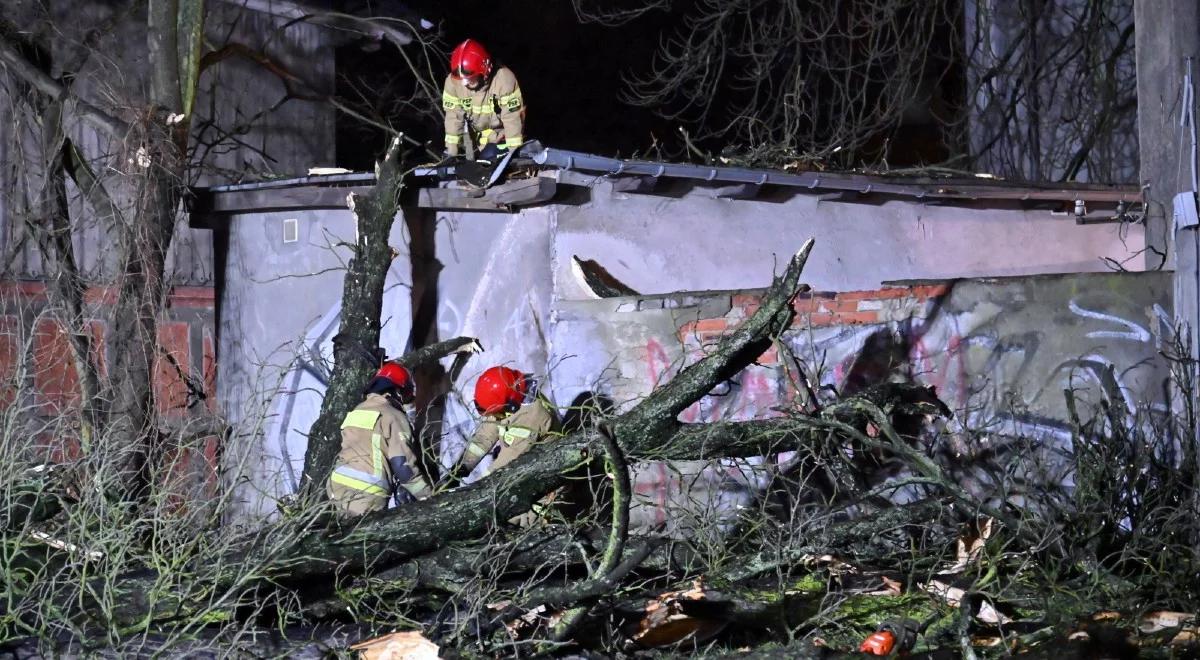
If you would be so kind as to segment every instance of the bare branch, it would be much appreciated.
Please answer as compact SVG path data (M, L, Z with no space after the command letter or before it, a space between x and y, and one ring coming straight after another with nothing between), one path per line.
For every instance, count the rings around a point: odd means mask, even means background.
M113 137L122 137L129 131L128 124L99 109L95 106L71 94L65 86L35 65L22 55L20 49L11 37L17 31L0 17L0 63L12 73L29 83L36 91L52 101L67 101L74 113L84 120Z

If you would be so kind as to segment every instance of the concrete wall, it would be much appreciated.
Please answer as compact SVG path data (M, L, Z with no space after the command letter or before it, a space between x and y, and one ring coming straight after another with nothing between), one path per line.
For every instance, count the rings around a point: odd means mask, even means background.
M1200 354L1200 250L1199 228L1179 229L1173 200L1179 193L1191 193L1191 205L1196 203L1198 160L1196 148L1198 102L1196 98L1196 77L1200 72L1200 5L1197 0L1136 0L1134 4L1136 24L1155 27L1136 31L1136 60L1138 95L1138 136L1141 151L1140 178L1145 190L1147 235L1152 249L1147 251L1145 259L1149 267L1173 267L1176 272L1174 299L1179 320L1192 329L1192 353ZM1168 104L1166 98L1177 99Z
M838 291L873 288L889 280L1108 271L1101 256L1125 263L1144 247L1141 226L1117 224L1077 225L1073 216L1043 211L929 205L907 201L891 201L878 205L825 201L810 195L779 196L761 201L714 198L714 190L698 187L657 195L615 192L608 180L565 173L564 182L591 187L588 202L558 209L554 250L556 298L571 300L589 297L572 278L570 256L600 261L613 275L640 293L760 287L811 236L817 243L804 276L816 289ZM1129 263L1126 268L1141 270L1141 263Z
M895 286L879 290L805 295L796 300L797 317L781 344L816 377L812 387L826 386L844 395L889 378L931 385L954 413L936 451L947 451L967 463L974 455L1000 450L1007 438L1036 437L1069 452L1071 436L1063 389L1074 389L1086 417L1102 399L1131 412L1164 411L1167 369L1156 353L1170 328L1170 273L1120 273L963 280L934 285ZM697 358L757 308L759 294L713 293L565 302L560 305L552 334L555 398L562 404L586 389L608 396L624 409ZM773 461L759 459L702 463L646 464L638 468L635 524L678 531L691 527L698 515L727 520L738 504L748 504L772 469ZM775 349L680 415L681 421L694 423L778 416L779 409L801 404L791 359Z
M476 375L491 364L507 364L541 375L547 391L563 406L582 390L603 386L626 402L646 392L645 359L602 350L612 338L602 321L586 322L579 309L602 309L573 306L591 297L571 270L571 255L597 260L618 278L643 292L750 288L768 283L774 270L810 235L819 240L804 279L820 289L874 289L884 280L1102 269L1101 255L1122 261L1141 246L1137 229L1115 225L1079 226L1071 218L1046 212L967 209L892 202L878 206L820 201L801 195L757 201L713 199L711 190L694 187L654 196L613 192L609 183L562 172L563 187L579 186L573 202L528 209L516 214L438 213L420 220L415 210L396 222L390 242L402 253L391 265L384 305L383 346L394 356L410 345L413 279L436 283L436 337L477 336L487 351L470 362L447 402L442 462L454 460L476 420L458 393L471 393ZM307 442L305 434L316 416L329 367L330 339L336 333L345 253L335 242L353 237L353 222L348 210L234 215L230 220L228 261L221 303L219 397L225 412L239 424L239 435L229 448L253 477L245 482L244 513L271 513L275 497L294 490ZM408 224L433 222L436 268L414 273L409 251ZM636 325L618 324L629 335L620 346L647 345L650 335ZM284 245L282 222L297 219L300 241ZM676 359L665 344L657 358L662 376ZM626 389L613 386L612 372L642 379ZM660 337L675 336L675 328L663 329ZM704 318L718 318L727 308Z
M296 489L307 444L307 431L317 415L331 364L332 337L337 333L346 248L334 246L338 240L353 240L353 218L349 210L245 215L231 218L227 278L221 302L219 398L224 412L237 424L238 432L227 453L240 472L252 478L242 481L241 511L249 515L273 512L275 498ZM465 334L477 337L488 352L468 367L459 382L469 392L478 374L490 364L508 364L531 371L543 371L549 357L543 333L550 320L550 232L553 216L548 208L519 214L437 214L436 227L437 334L441 339ZM381 344L391 356L403 354L411 339L413 272L405 217L395 222L389 242L401 252L389 269L384 302ZM450 397L445 424L446 460L457 456L474 425L473 412L456 397ZM298 220L300 241L283 244L282 222L290 217Z

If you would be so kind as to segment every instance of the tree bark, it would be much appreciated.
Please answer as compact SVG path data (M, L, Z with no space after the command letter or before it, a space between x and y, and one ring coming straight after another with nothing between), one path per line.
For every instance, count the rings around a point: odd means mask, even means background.
M489 528L529 510L539 498L566 483L566 476L573 467L604 451L601 441L592 433L579 433L536 447L508 467L466 488L396 509L367 516L341 538L308 537L289 553L299 558L291 566L289 579L301 580L328 573L335 566L344 571L378 570L437 548L449 542L479 536ZM770 344L770 340L789 328L794 312L790 301L807 287L798 280L813 244L811 238L792 259L788 266L764 296L760 308L735 331L722 339L711 354L690 366L629 411L611 422L619 446L631 460L650 457L679 430L678 414L724 380L750 365Z
M438 549L456 541L477 538L530 508L543 496L565 484L573 468L604 452L603 440L590 429L533 448L511 465L470 486L397 508L368 515L345 526L309 531L286 549L256 540L270 537L269 533L250 537L241 544L237 562L273 566L253 584L271 583L287 588L308 588L365 572L377 572ZM791 322L794 312L791 302L805 287L798 280L813 244L810 238L764 295L761 307L734 332L723 338L709 355L684 370L628 412L613 419L611 423L617 445L629 460L656 458L659 451L681 427L674 417L725 379L751 364ZM179 615L193 606L185 593L162 593L155 572L120 580L120 616L132 622ZM371 301L363 284L367 274L347 279L347 292L355 295L360 315ZM219 574L205 592L221 592L229 588L227 577ZM347 406L358 394L349 387L340 394ZM357 331L367 338L378 331L377 322ZM373 247L360 231L360 252ZM343 380L343 386L360 384L362 377ZM322 413L328 414L331 401L328 396ZM389 154L398 158L397 142ZM347 348L341 359L351 358ZM312 447L307 461L314 462ZM390 176L381 172L381 182Z
M384 157L376 166L376 183L372 191L365 195L352 194L347 201L356 219L357 238L344 280L339 329L340 341L334 342L334 366L318 418L311 427L301 486L302 500L317 501L324 497L324 484L340 449L340 422L361 400L363 386L380 364L370 364L361 354L378 346L384 285L392 254L388 239L398 208L398 199L403 181L401 140L397 138L391 142Z

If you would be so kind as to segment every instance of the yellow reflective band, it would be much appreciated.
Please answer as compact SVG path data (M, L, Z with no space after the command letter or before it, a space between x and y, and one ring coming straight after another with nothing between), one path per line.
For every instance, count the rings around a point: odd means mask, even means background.
M379 412L367 410L354 410L347 414L340 428L359 428L373 430L380 414Z
M371 453L372 453L373 472L375 476L380 477L384 476L383 464L382 437L379 433L372 433L371 439L372 443Z
M331 476L331 482L341 485L351 489L386 498L389 494L387 490L383 487L360 480L335 471Z
M462 140L461 136L459 135L445 134L445 144L450 145L454 145L461 144Z
M474 457L481 457L486 455L490 452L477 444L472 442L473 443L469 443L466 450L468 454Z
M424 478L418 476L403 485L403 488L415 497L419 499L430 490L430 489Z
M530 429L519 427L510 427L505 429L502 437L505 443L510 446L518 439L527 439L532 435L532 431Z
M505 143L507 148L514 149L520 147L523 143L523 138L519 136L514 137L508 137Z
M476 106L476 105L470 106L470 110L473 114L481 116L490 115L495 113L492 107L483 105Z
M519 88L510 94L499 97L499 103L501 108L510 111L518 110L521 106L523 101Z
M442 101L444 110L453 110L462 108L464 99L453 95L448 92L443 93ZM469 99L466 99L466 100L469 105Z

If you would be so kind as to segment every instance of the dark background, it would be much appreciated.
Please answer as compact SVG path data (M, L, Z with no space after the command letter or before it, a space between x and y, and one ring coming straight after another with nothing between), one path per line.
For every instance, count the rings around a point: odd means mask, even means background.
M655 11L630 24L616 28L580 23L567 0L506 0L502 2L443 0L407 3L409 10L436 23L441 44L447 51L467 37L481 41L498 62L511 68L518 78L527 106L526 136L556 147L612 156L643 154L657 139L662 141L674 127L648 109L629 105L618 99L624 73L644 70L652 60L660 31L671 26L674 15ZM366 87L401 95L410 90L398 78L403 64L391 45L370 53L350 44L338 50L338 70ZM383 132L352 127L349 120L339 117L338 160L343 167L368 170L383 141ZM414 137L429 141L436 150L441 149L442 131L440 120L391 116L391 121ZM447 72L447 61L434 62L436 71Z
M679 30L699 0L675 0L668 11L651 11L624 25L613 27L579 21L569 0L508 0L488 2L473 0L358 0L359 7L340 7L366 14L427 18L436 25L428 34L444 50L431 65L438 74L438 93L448 67L447 53L466 37L481 41L496 60L515 71L527 105L526 139L537 138L546 145L608 156L641 157L659 160L695 160L680 140L681 121L663 119L651 109L622 102L626 77L650 71L660 42ZM955 116L962 91L961 68L954 65L953 36L948 32L932 42L940 52L932 54L927 84L929 94L905 111L902 127L873 136L862 154L863 160L901 166L942 162L954 153L957 136L946 132L943 118ZM370 90L366 104L375 106L374 114L440 153L443 134L440 117L420 116L410 108L387 107L387 100L412 97L412 81L401 57L390 44L369 52L358 44L347 44L338 50L339 96L350 97L354 88ZM384 133L339 115L337 153L340 166L369 171L387 140ZM695 142L702 150L717 155L726 145L718 138ZM738 96L738 90L718 92L717 104Z

